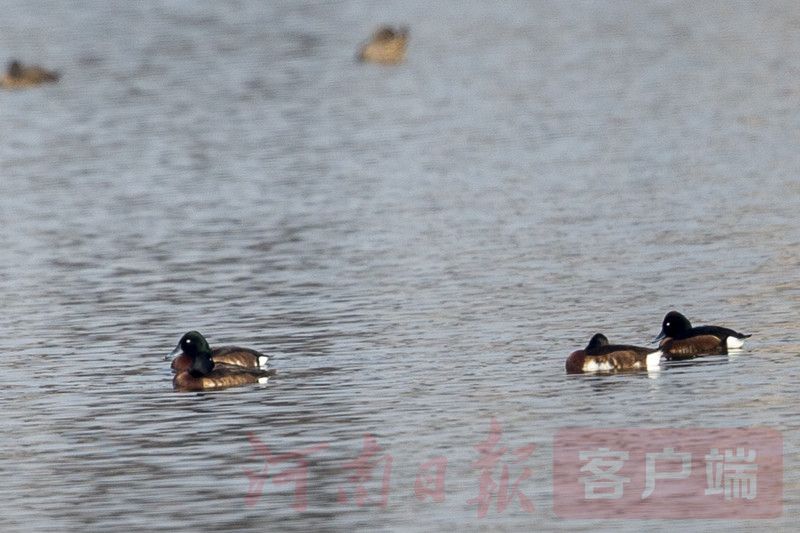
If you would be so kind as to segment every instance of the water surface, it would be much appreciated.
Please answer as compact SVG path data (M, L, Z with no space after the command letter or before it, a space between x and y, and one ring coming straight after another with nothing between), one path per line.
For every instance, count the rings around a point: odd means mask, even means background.
M0 276L3 428L0 445L4 531L169 531L550 529L675 529L671 521L563 521L552 511L552 439L560 427L702 427L765 426L782 431L785 457L783 518L753 522L686 521L679 527L717 531L788 528L800 507L797 414L800 211L800 6L794 2L439 2L178 2L7 2L0 52L61 70L62 82L35 90L0 93ZM663 315L674 307L699 322L725 325L754 334L743 354L667 366L658 375L566 376L563 360L598 330L623 343L645 344L658 333ZM189 328L203 331L212 344L238 343L268 352L279 375L264 386L201 394L173 393L164 356ZM502 444L512 449L534 442L531 478L520 487L536 508L527 514L517 500L478 519L477 445L487 438L492 418L502 427ZM249 438L257 438L277 455L325 444L309 458L306 509L297 511L293 484L266 483L262 497L247 502L248 471L261 471ZM354 62L357 44L381 22L407 23L413 32L407 62L395 69ZM434 457L447 457L445 501L417 500L414 485L422 463ZM380 447L365 503L359 505L348 465L362 453L367 435ZM380 492L386 457L392 458L387 494Z

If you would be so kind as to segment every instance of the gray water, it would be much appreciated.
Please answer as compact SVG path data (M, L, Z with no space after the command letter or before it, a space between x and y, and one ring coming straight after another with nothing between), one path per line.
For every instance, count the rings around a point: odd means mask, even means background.
M800 5L796 2L430 2L82 1L4 2L0 54L62 70L60 84L0 94L0 351L2 358L0 469L3 531L428 530L618 529L708 530L789 529L800 507L797 307L800 302ZM560 427L777 428L784 438L784 505L782 518L751 521L565 520L553 514L552 439ZM567 377L563 360L598 330L623 343L646 344L658 333L663 315L674 307L699 323L720 323L753 334L743 353L666 366L660 373ZM212 393L175 393L165 355L190 328L202 331L213 345L236 343L269 353L279 375L267 384ZM512 449L534 442L531 478L519 486L536 508L526 513L517 499L478 518L477 445L487 438L492 418L502 427L502 444ZM265 482L263 495L247 504L248 474L265 465L250 446L251 435L277 455L325 444L309 458L306 510L295 510L294 483ZM406 64L393 68L355 63L357 45L381 22L407 23L412 35ZM417 500L413 487L421 464L440 455L447 458L445 501ZM365 504L358 505L347 465L361 454L366 434L381 447ZM392 459L386 505L379 505L387 453ZM506 460L515 479L523 467Z

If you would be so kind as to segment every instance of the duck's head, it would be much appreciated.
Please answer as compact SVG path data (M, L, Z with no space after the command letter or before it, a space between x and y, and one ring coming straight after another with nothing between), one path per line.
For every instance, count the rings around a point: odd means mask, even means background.
M214 368L214 364L211 358L211 350L205 338L198 331L191 331L183 335L175 349L166 357L173 358L185 355L192 359L188 372L194 377L199 377L209 374Z
M174 358L182 353L194 358L200 355L207 355L210 359L211 350L209 345L204 337L198 331L191 331L183 335L176 347L167 357L170 358Z
M410 31L408 26L403 25L396 28L388 25L385 25L378 28L373 34L373 40L377 42L389 42L398 39L407 39L409 35Z
M12 60L9 64L7 70L7 74L12 77L20 77L22 74L22 67L21 63L17 60Z
M671 311L666 314L662 322L662 330L656 338L655 342L667 337L674 338L684 332L692 328L690 321L682 314L676 311Z
M586 345L586 350L595 349L604 346L609 345L609 342L606 336L600 333L596 333L590 340L587 346Z
M389 41L393 39L396 35L395 31L392 27L388 26L382 26L376 30L373 35L373 39L376 41Z

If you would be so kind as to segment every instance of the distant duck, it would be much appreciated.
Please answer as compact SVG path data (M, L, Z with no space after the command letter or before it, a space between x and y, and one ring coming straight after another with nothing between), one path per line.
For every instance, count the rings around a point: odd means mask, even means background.
M56 82L60 77L59 73L36 66L23 66L18 60L14 60L9 63L6 73L0 79L0 86L4 88L11 89L25 88L42 84Z
M700 355L727 354L729 349L737 349L742 347L745 339L750 337L750 334L743 334L728 328L717 326L703 326L693 327L688 319L680 313L675 311L669 311L662 321L662 330L655 340L660 342L659 346L664 352L668 359L683 359L690 358Z
M360 49L357 57L360 61L378 63L388 65L392 65L400 63L404 60L409 36L409 29L404 26L395 29L389 26L382 26L375 31L369 40Z
M658 370L660 366L660 359L663 354L661 350L654 350L642 347L627 345L611 345L605 335L598 333L593 336L588 344L584 349L573 352L566 361L566 373L580 373L585 372L637 370L643 369L652 370Z
M203 335L196 331L191 331L183 335L176 347L166 358L172 358L171 367L174 373L190 369L194 357L202 354L207 356L215 363L219 363L251 369L267 369L268 356L252 349L233 346L223 346L211 349Z
M220 348L213 352L203 337L197 332L193 331L184 335L173 353L180 352L173 362L172 367L176 373L173 379L174 389L185 391L195 391L225 388L257 383L264 383L276 372L256 365L260 364L258 357L265 357L252 350L232 347ZM250 364L240 366L223 362L226 359Z

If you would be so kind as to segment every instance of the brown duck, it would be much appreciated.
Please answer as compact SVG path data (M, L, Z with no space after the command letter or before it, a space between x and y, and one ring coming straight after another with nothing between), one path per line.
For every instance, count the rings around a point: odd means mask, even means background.
M256 383L262 383L275 374L274 370L266 369L267 357L253 350L235 347L225 347L212 350L200 332L192 331L185 334L171 355L177 354L171 365L176 374L173 379L174 389L192 391L224 388Z
M566 361L566 372L571 373L594 372L604 372L645 369L650 370L656 370L660 367L661 350L653 350L641 347L626 345L611 345L605 335L598 333L593 336L588 344L584 349L573 352Z
M50 71L38 66L24 66L17 59L10 62L5 74L0 79L0 84L3 88L12 89L24 88L39 85L43 83L52 83L58 81L60 74L54 71Z
M375 31L367 42L361 46L357 57L360 61L378 63L388 65L398 64L404 61L409 35L409 29L404 26L395 29L389 26L382 26Z
M165 358L172 358L171 367L174 373L189 369L195 356L201 353L207 354L213 362L253 369L266 369L269 357L253 349L234 346L223 346L212 349L202 334L196 331L191 331L182 336L176 348Z

